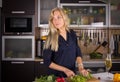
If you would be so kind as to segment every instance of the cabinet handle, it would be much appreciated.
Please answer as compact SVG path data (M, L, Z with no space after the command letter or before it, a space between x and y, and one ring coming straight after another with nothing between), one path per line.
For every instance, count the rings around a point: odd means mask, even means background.
M78 3L90 3L90 1L78 1Z
M24 64L24 62L11 62L11 64Z
M24 11L13 11L10 13L15 14L24 14L26 12Z
M40 61L40 64L44 64L43 60L41 63Z

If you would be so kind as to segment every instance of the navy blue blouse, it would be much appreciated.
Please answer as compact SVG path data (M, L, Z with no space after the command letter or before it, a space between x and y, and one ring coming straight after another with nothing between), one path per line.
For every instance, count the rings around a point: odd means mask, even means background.
M76 69L75 66L76 57L80 56L80 57L82 56L81 53L80 49L77 42L77 38L75 32L72 30L69 31L71 32L67 32L67 40L65 40L60 34L59 39L59 40L58 44L59 42L59 47L57 52L53 51L50 49L45 49L43 52L43 54L44 64L48 66L52 63L50 62L53 62L57 64L68 68L74 71L74 73ZM66 77L66 76L63 72L55 70L49 68L48 70L48 74L53 74L60 77Z

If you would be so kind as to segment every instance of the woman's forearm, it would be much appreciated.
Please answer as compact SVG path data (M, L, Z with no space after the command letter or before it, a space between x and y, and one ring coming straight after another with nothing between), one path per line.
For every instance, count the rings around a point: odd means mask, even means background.
M49 65L49 68L60 71L64 72L67 68L59 65L53 62Z
M80 70L84 69L83 62L82 63L82 58L81 57L77 57L76 61L77 63L78 69Z
M82 75L86 76L90 73L86 70L85 70L83 65L82 58L81 57L77 57L76 61L78 66L78 70Z
M49 66L49 68L56 70L61 71L65 73L67 77L74 76L75 74L73 71L63 66L58 65L57 63L56 65L53 61Z

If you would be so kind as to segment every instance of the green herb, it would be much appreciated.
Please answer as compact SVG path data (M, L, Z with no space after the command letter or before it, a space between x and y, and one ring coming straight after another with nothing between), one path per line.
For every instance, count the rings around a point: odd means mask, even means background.
M37 77L35 78L35 82L55 82L56 78L56 76L52 75L47 75L49 76L45 75L47 76L40 76L39 78Z
M79 75L75 75L75 76L69 78L68 81L71 82L85 82L93 77L91 75L89 72L88 76L84 76L80 74Z

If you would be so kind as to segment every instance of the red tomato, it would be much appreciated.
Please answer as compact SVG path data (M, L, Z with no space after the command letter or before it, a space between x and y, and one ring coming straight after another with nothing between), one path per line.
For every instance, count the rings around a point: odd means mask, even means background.
M61 78L59 77L55 80L58 82L65 82L64 78Z

